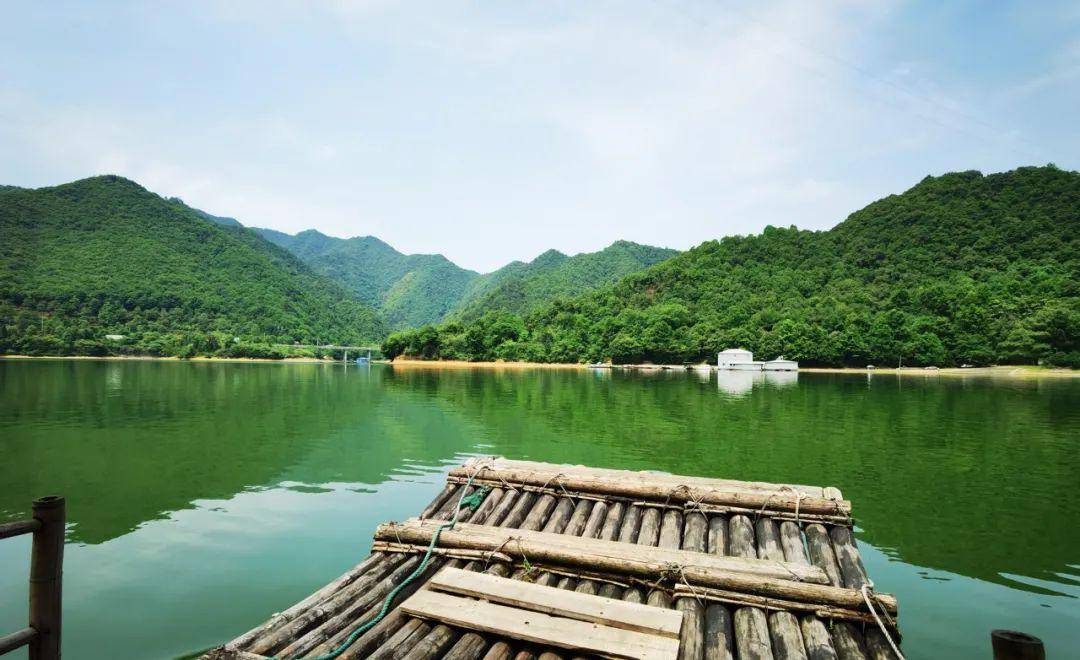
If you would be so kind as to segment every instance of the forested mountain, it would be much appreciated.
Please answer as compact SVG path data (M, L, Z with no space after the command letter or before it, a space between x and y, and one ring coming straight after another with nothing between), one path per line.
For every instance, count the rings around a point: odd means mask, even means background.
M491 312L507 312L523 314L557 298L577 295L615 283L629 274L637 272L677 254L676 250L647 246L625 241L618 241L601 251L568 256L554 250L547 251L528 264L516 262L482 278L466 295L452 317L462 321L471 321Z
M828 232L768 227L762 234L710 241L592 294L555 301L525 316L494 312L469 323L450 323L393 335L384 343L384 353L449 359L558 361L675 362L715 359L715 351L742 345L764 359L784 355L810 365L941 365L1039 362L1080 367L1080 174L1048 166L988 175L968 171L927 178L901 195L893 195L865 207Z
M265 238L289 250L317 270L353 290L364 300L379 310L392 330L412 328L452 318L473 319L493 311L524 312L556 297L580 294L617 281L622 277L674 255L677 251L620 241L599 252L568 256L551 249L530 262L514 262L494 272L482 275L459 267L441 255L403 254L381 240L370 236L339 239L310 229L293 235L270 229L254 228Z
M292 235L268 229L254 229L266 238L291 251L317 270L351 289L365 301L378 309L391 329L414 327L440 320L453 309L472 281L480 276L476 272L460 268L441 255L403 254L379 239L369 236L344 239L327 236L315 230L308 230Z
M213 217L173 199L165 199L117 176L99 176L55 187L38 189L4 188L0 196L0 352L42 354L149 353L163 355L281 355L271 343L353 343L376 340L386 333L377 313L344 288L314 271L291 253L226 219ZM109 340L104 335L124 335L123 339Z

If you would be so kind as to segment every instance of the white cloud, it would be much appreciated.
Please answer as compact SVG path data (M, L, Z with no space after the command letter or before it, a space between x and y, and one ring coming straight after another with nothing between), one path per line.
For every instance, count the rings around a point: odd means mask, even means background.
M684 248L726 234L755 232L766 224L828 227L877 196L904 189L929 172L1040 162L1020 122L984 119L988 92L971 82L935 79L936 63L912 56L897 61L885 54L896 25L892 3L777 3L754 6L708 2L578 3L498 6L443 2L405 5L377 0L316 5L286 1L219 3L211 17L192 14L141 16L134 44L113 40L96 46L113 59L94 64L102 92L76 96L56 95L79 73L57 70L6 86L0 101L0 149L10 155L0 174L12 183L42 185L108 171L131 177L155 191L248 223L293 231L314 227L335 235L376 234L404 251L441 252L467 267L490 269L553 247L569 253L600 248L620 238ZM1061 83L1076 59L1064 52L1056 78L1030 84L1034 95ZM154 19L167 35L184 34L174 53L157 47ZM164 99L157 83L169 81Z

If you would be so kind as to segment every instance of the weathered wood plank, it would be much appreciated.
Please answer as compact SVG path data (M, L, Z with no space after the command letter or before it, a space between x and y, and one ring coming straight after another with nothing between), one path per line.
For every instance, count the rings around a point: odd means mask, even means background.
M678 637L682 620L678 613L625 602L512 580L491 575L446 568L434 576L428 583L428 588L459 595L481 598L492 602L567 618L674 638Z
M673 660L678 654L678 640L670 638L579 621L472 599L422 589L401 605L401 609L414 616L439 621L445 624L507 637L528 642L611 657Z

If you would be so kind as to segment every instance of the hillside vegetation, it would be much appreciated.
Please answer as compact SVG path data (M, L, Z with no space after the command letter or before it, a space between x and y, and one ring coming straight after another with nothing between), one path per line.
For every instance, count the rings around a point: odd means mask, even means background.
M472 288L451 317L463 321L471 321L493 312L506 312L523 314L555 299L577 295L616 283L624 277L667 259L678 253L674 250L643 245L627 241L618 241L601 251L568 256L552 249L544 253L528 264L517 262L485 277L487 280Z
M272 343L356 343L381 339L385 327L374 311L342 287L314 271L297 258L226 218L218 218L149 192L131 181L115 176L100 176L55 187L38 189L4 188L0 196L0 352L35 354L86 354L139 353L166 355L282 356ZM105 335L123 335L123 339L109 340Z
M597 289L674 255L677 251L620 241L599 252L568 256L551 249L530 262L516 262L484 275L459 267L441 255L403 254L379 239L369 236L340 239L309 230L292 235L269 229L254 229L265 238L289 250L317 271L346 286L379 311L392 331L413 328L455 317L470 320L494 311L524 313L557 297L576 295Z
M710 241L592 294L553 301L525 315L494 311L467 322L453 322L392 335L384 344L384 353L429 358L484 360L659 362L673 363L714 359L716 351L741 345L764 359L783 355L810 365L941 365L1039 362L1080 367L1080 266L1077 231L1080 226L1080 174L1049 166L988 175L968 171L927 178L905 193L887 197L855 213L832 230L819 232L769 227L759 235Z
M309 230L293 235L266 229L255 229L266 238L291 251L317 271L331 278L355 292L363 300L377 309L391 329L402 329L439 321L450 312L478 273L460 268L441 255L403 254L377 238L369 236L344 239L327 236L315 230Z

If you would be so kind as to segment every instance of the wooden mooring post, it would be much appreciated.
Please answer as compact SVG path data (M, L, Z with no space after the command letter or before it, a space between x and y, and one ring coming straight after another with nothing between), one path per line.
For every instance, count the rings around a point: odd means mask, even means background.
M1044 644L1039 638L1023 632L999 629L992 631L991 636L993 655L994 660L1045 660L1045 654Z
M65 535L65 501L63 497L49 496L34 500L32 509L33 516L30 520L17 521L0 525L0 539L31 533L33 536L29 585L29 627L0 638L0 656L29 644L29 660L58 660L61 655L62 571L63 551Z

